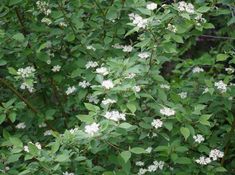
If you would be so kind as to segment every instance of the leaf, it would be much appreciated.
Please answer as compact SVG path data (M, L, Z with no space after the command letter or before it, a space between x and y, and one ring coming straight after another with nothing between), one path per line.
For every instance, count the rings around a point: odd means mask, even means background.
M186 141L187 139L190 135L190 133L189 129L185 127L181 127L180 130L181 133L184 137Z
M124 151L120 153L120 155L123 159L125 163L129 160L131 156L131 152L129 151Z
M5 121L6 115L4 114L0 114L0 124L1 124Z
M25 38L23 34L22 33L18 33L14 35L13 34L12 38L20 42L22 42Z
M87 109L91 111L92 111L96 112L100 110L101 109L97 106L89 103L84 103L84 104L86 108Z
M136 108L135 104L130 102L131 103L127 103L127 108L133 113L135 113L136 109Z
M177 159L176 158L175 163L180 164L191 164L192 163L191 159L190 159L186 157L181 157Z
M28 145L29 149L29 153L35 156L38 155L39 151L37 147L32 143L29 143Z
M201 13L204 13L210 10L210 7L204 6L201 7L196 10Z
M226 59L230 56L226 54L218 54L216 58L216 61L223 61L228 60Z
M148 152L144 151L146 150L140 147L133 147L135 148L131 148L130 151L135 154L143 154Z
M124 122L125 123L122 123L118 126L121 128L125 129L129 129L133 127L134 126L128 123Z
M77 115L76 117L83 122L88 123L92 123L94 120L92 116L88 115Z
M23 1L21 0L10 0L9 3L10 6L13 5L17 4Z
M3 66L7 64L7 61L6 61L2 59L0 59L0 66Z
M210 122L208 121L211 116L212 115L206 114L204 115L203 115L199 118L199 122L203 125L205 125L210 126Z
M57 162L68 162L70 157L68 154L61 154L57 156L55 160Z
M179 35L171 35L172 38L174 38L172 39L178 43L184 43L184 42L181 36Z
M8 116L12 123L13 122L14 123L16 119L16 113L12 112L14 113L10 113L9 116Z

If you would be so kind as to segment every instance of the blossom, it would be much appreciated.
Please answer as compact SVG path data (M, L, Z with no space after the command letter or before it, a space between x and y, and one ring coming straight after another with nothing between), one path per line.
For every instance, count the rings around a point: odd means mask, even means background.
M65 93L68 95L69 95L76 91L76 90L75 86L70 86L72 87L68 87Z
M98 100L97 96L92 95L88 95L87 98L90 103L98 104L99 102L99 98Z
M192 71L193 73L197 73L204 72L204 69L197 66L198 67L194 67Z
M153 163L156 167L157 165L157 169L158 167L161 171L163 168L165 163L162 161L155 161Z
M66 171L67 172L63 172L63 175L76 175L74 173L70 173Z
M211 159L209 157L201 156L202 157L198 157L200 158L195 160L196 162L197 163L201 165L206 165L210 163L211 163Z
M44 136L47 136L52 135L52 130L47 130L44 132Z
M63 21L59 23L59 26L62 27L67 27L68 25L64 22Z
M216 159L221 158L224 156L224 153L221 151L217 149L214 149L210 151L209 156L211 158L214 160L218 160Z
M141 91L141 87L139 86L134 86L133 89L135 92L140 92Z
M175 110L171 109L167 107L163 107L165 108L160 109L160 113L164 115L169 116L175 115Z
M79 86L83 88L89 87L90 85L90 83L84 80L85 81L79 82Z
M154 119L151 124L151 125L157 129L161 127L162 127L163 123L160 119Z
M86 125L85 128L85 132L90 135L92 136L96 134L99 130L99 124L95 123L90 124L92 125Z
M191 3L187 3L183 1L181 1L180 3L179 1L178 7L179 11L185 11L191 14L195 12L194 7Z
M42 148L40 143L38 142L36 142L35 145L40 151Z
M135 77L137 75L134 73L128 73L128 75L124 78L127 79L131 79Z
M170 86L166 84L162 84L159 86L163 89L165 89L169 90L170 88Z
M46 123L41 123L40 125L39 123L39 128L43 128L46 127Z
M47 23L45 24L50 25L52 23L51 19L47 18L42 18L41 22L43 23Z
M59 65L57 65L55 66L52 67L54 68L50 69L54 72L59 72L61 68L61 66Z
M86 47L88 50L92 50L95 51L97 49L95 48L91 45L90 45Z
M86 65L85 64L86 69L93 68L97 67L98 65L98 63L93 61L88 61Z
M205 93L209 92L209 88L205 88L203 92L204 95Z
M28 146L24 146L23 149L25 152L29 152L29 147Z
M182 92L178 94L181 98L182 99L188 98L187 97L187 92Z
M34 77L34 75L35 71L36 71L34 67L30 66L26 66L28 67L18 69L17 72L17 74L23 78Z
M200 143L204 141L205 139L202 135L198 134L196 135L194 135L193 138L195 142Z
M147 9L151 10L155 10L157 8L157 4L152 2L150 4L149 2L146 6Z
M132 13L128 15L130 16L129 17L133 24L138 27L141 28L145 29L148 23L148 20L147 19L143 19L142 17L137 14Z
M225 68L225 71L229 73L230 74L234 73L235 69L230 67L229 68Z
M142 175L146 173L148 170L143 168L140 168L138 174L138 175Z
M75 134L78 130L78 128L72 128L74 129L70 129L69 131L71 134Z
M133 49L133 47L129 45L125 45L127 46L123 46L123 52L131 52Z
M155 172L157 170L157 166L155 165L149 165L148 168L148 172Z
M102 86L106 89L110 89L114 87L114 85L112 81L110 80L105 80L102 82Z
M149 147L146 149L144 150L148 153L152 153L151 152L153 148L151 147Z
M22 123L18 123L16 126L17 129L24 129L26 126L24 122L20 122Z
M227 90L227 84L226 84L221 80L219 81L214 83L214 84L216 87L221 93L225 93Z
M168 24L167 29L172 32L175 33L176 33L177 29L175 26L176 25Z
M47 16L51 14L51 9L49 9L49 3L48 3L44 1L37 1L36 3L37 7L41 13L43 13Z
M138 161L134 164L136 164L136 166L144 166L144 162L140 161Z
M109 74L109 72L107 68L105 67L101 67L96 69L96 73L100 74L104 76Z
M150 53L148 52L142 52L138 54L138 58L139 57L143 59L147 59L150 55Z
M33 92L34 90L33 83L31 84L28 83L30 82L23 82L20 87L20 89L24 90L27 89L28 89L29 92Z
M107 111L104 116L104 117L111 120L116 121L124 120L125 122L126 118L124 113L120 113L120 112L113 110L115 111L109 111L111 112Z
M102 99L102 104L105 105L113 104L116 103L116 100L110 99L104 99L103 101Z

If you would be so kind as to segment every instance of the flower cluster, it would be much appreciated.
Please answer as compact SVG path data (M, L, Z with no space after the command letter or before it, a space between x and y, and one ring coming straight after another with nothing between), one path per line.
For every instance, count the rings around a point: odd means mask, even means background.
M198 135L194 135L193 138L195 142L200 143L204 141L206 139L200 134L196 134Z
M204 69L197 66L198 67L194 67L192 71L193 73L197 73L204 72Z
M61 68L61 66L59 65L57 65L55 66L52 67L54 68L50 69L54 72L59 72Z
M151 10L155 10L157 8L157 4L152 2L150 4L149 2L146 6L147 9Z
M177 30L176 26L172 24L168 24L167 29L172 32L175 33L177 32Z
M85 132L90 135L93 136L99 131L99 124L95 123L91 123L93 124L87 125L85 127Z
M197 163L201 165L206 165L212 162L212 160L215 161L219 159L217 158L223 158L224 154L223 152L217 149L214 149L210 151L209 156L209 157L202 156L195 160L196 162Z
M134 25L138 27L138 28L142 28L145 29L147 27L148 21L149 20L142 18L140 15L132 13L128 15L130 16L129 17L133 24Z
M139 86L133 86L133 88L132 88L134 92L140 92L141 91L141 87Z
M162 161L154 161L152 165L150 165L146 168L140 168L138 174L139 175L143 175L147 173L147 172L151 173L156 172L159 168L159 170L163 170L164 166L165 163Z
M160 88L169 90L170 88L170 86L166 84L162 84L161 83Z
M124 120L125 122L126 118L124 113L121 113L117 111L109 111L111 112L107 111L104 116L106 118L110 120L117 121Z
M76 175L74 173L70 173L66 171L67 172L63 172L63 175Z
M20 122L22 123L18 123L16 126L17 129L22 129L26 128L26 126L24 122Z
M195 10L193 4L184 2L185 1L182 1L178 3L178 7L179 11L186 11L186 12L191 14L195 12Z
M108 69L105 67L101 67L96 69L96 73L100 74L104 76L108 75L109 73Z
M99 103L99 99L97 98L98 97L90 94L87 96L88 101L91 103L98 104Z
M116 103L116 100L110 99L104 99L103 101L102 99L102 104L105 105L113 104Z
M43 13L47 16L51 14L51 9L49 7L49 3L48 3L44 1L37 1L36 3L37 7L41 13Z
M102 86L106 89L112 89L114 86L113 82L110 80L105 80L102 82Z
M165 108L160 109L160 113L166 116L170 116L175 115L175 110L172 109L167 107L163 107Z
M86 88L90 86L90 83L84 80L85 81L79 82L79 86L85 89Z
M34 67L30 66L26 66L28 67L18 69L17 72L18 75L24 79L27 78L34 77L34 75L35 71L36 71Z
M227 90L227 84L226 84L221 80L219 81L214 83L215 87L222 93L225 93Z
M158 128L162 127L163 123L160 119L154 119L151 124L154 128L158 129Z
M147 59L150 55L150 53L148 52L142 52L138 54L138 58L139 57L143 59Z
M86 69L93 68L94 68L98 66L98 63L94 61L88 61L86 65L85 64Z
M69 95L76 91L76 90L75 86L71 86L70 88L69 86L65 92L68 96Z
M179 95L181 99L183 99L187 98L187 92L182 92L177 95Z

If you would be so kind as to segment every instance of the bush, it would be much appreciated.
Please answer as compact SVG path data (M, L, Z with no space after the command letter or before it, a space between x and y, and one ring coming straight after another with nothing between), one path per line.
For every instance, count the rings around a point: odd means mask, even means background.
M234 33L235 11L233 0L201 0L182 2L160 1L150 2L143 0L58 0L45 1L11 0L2 0L0 11L1 20L0 25L0 69L0 128L2 135L0 139L0 174L19 175L33 174L38 175L57 175L92 174L115 175L141 174L184 175L195 174L199 175L234 174L235 170L234 133L235 124L234 113L234 98L235 92L234 77L235 52L234 47L235 31Z

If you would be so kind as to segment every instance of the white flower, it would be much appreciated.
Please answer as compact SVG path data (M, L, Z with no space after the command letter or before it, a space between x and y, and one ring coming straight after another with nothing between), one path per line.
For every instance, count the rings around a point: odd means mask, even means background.
M123 52L131 52L133 49L133 47L129 45L125 46L123 46Z
M204 141L205 140L203 136L199 134L195 135L194 134L193 138L195 142L200 143Z
M147 19L143 19L142 17L137 14L132 13L128 15L130 16L129 17L133 24L138 27L140 28L144 28L142 29L146 28L147 24L148 24L148 20Z
M209 157L201 156L200 158L195 160L196 162L197 163L201 165L206 165L210 163L211 163L211 159Z
M85 64L86 69L93 68L97 67L98 65L98 63L93 61L88 61L86 65Z
M211 158L215 161L216 160L219 158L223 158L224 154L223 152L217 149L214 149L210 151L209 156Z
M149 165L148 168L148 172L155 172L157 170L157 166L155 165Z
M131 79L135 77L137 75L134 73L128 73L128 75L124 78L127 79Z
M187 3L183 1L181 1L180 3L179 1L178 7L179 11L185 11L191 14L195 12L194 7L191 3Z
M66 171L67 172L63 172L63 175L76 175L74 173L70 173Z
M230 74L234 73L235 69L233 68L225 68L226 72L228 72Z
M67 24L64 22L60 22L59 25L61 27L67 27Z
M87 98L90 103L98 104L99 103L99 99L96 97L98 96L88 95Z
M112 45L112 47L118 49L122 49L123 47L123 45L118 44L120 43L115 43L117 44Z
M52 67L54 68L50 69L54 72L59 72L61 68L61 66L59 65L57 65L55 66Z
M51 15L51 9L49 9L49 3L48 3L44 1L37 1L36 3L37 7L41 13L44 13L47 17L50 13Z
M43 149L41 148L41 144L38 142L36 142L35 145L39 150Z
M215 85L218 90L222 93L225 93L227 90L227 84L226 84L221 80L217 82L216 81L214 85Z
M93 136L99 131L99 124L93 123L90 125L86 125L85 128L85 132L90 135Z
M102 86L106 89L112 89L114 86L113 82L110 80L105 80L102 82Z
M109 72L107 68L105 67L101 67L96 69L96 73L100 74L104 76L109 74Z
M125 120L124 121L126 120L125 115L124 113L121 113L117 111L110 111L112 112L107 111L104 116L105 118L115 121Z
M136 164L136 166L144 166L144 162L140 161L138 161L134 164Z
M50 25L52 23L51 19L47 18L43 17L45 18L42 18L41 22L43 23L47 23L45 24Z
M153 148L151 147L149 147L146 149L144 150L148 153L152 153L151 152Z
M84 80L85 81L79 82L79 86L85 89L86 88L90 86L90 83Z
M68 87L65 93L68 95L69 95L76 91L76 90L75 86L70 86L72 87Z
M157 166L157 169L158 167L161 171L163 168L165 163L162 161L154 161L153 164Z
M47 130L44 132L44 136L48 136L52 135L52 130Z
M150 55L150 53L148 52L142 52L138 54L138 58L139 57L143 59L147 59Z
M151 125L157 129L161 127L162 127L163 123L160 119L154 119L151 124Z
M172 32L175 33L176 33L177 29L175 26L176 25L168 24L167 29Z
M34 90L33 84L28 84L28 82L23 82L20 87L20 89L24 90L27 89L28 89L28 91L32 93Z
M40 125L39 123L39 128L43 128L46 127L46 123L41 123Z
M169 90L170 88L170 86L166 84L162 84L159 86L163 89L165 89Z
M187 97L187 92L182 92L178 94L181 98L182 99L188 98Z
M34 77L34 75L35 71L36 71L34 67L28 66L27 67L18 69L17 72L17 74L23 78Z
M91 45L90 45L86 47L88 50L92 50L95 51L97 49L95 48Z
M192 71L193 73L197 73L204 72L204 69L197 66L198 67L194 67Z
M157 8L157 4L155 3L151 3L153 2L150 3L149 2L146 6L147 9L151 10L155 10Z
M51 60L49 58L46 63L49 65L51 64Z
M25 152L29 152L29 147L28 146L24 146L23 149Z
M69 131L71 134L75 134L78 130L78 128L72 128L74 129L70 129Z
M203 92L204 95L205 93L209 92L209 88L205 88Z
M116 103L116 100L110 99L104 99L103 101L102 99L102 104L105 105L113 104Z
M134 86L133 88L134 92L140 92L141 91L141 87L139 86Z
M139 175L144 175L147 171L147 169L141 168L140 167L138 174Z
M171 109L167 107L163 107L165 108L160 109L160 113L164 115L169 116L175 115L175 110Z
M22 123L18 123L16 126L17 129L24 129L26 126L24 122L20 122Z

